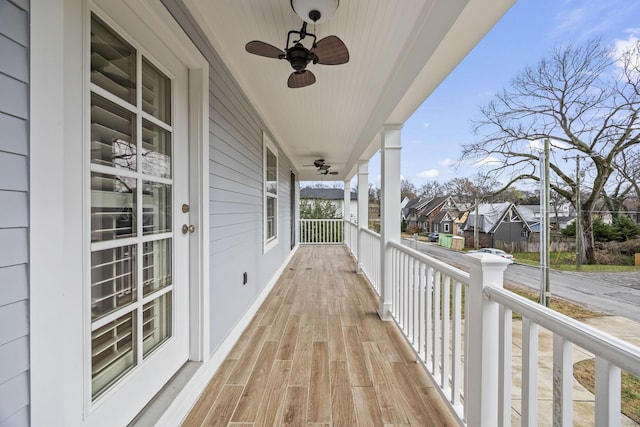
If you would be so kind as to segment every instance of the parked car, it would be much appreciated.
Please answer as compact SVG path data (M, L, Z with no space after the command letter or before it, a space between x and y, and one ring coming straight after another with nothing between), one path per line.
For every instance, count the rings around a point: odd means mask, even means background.
M429 232L427 236L429 240L429 241L434 242L438 242L439 240L439 233L435 232Z
M506 259L510 261L510 264L514 263L515 259L514 256L502 250L493 248L480 248L482 249L468 251L470 252L467 253L487 253L499 256Z

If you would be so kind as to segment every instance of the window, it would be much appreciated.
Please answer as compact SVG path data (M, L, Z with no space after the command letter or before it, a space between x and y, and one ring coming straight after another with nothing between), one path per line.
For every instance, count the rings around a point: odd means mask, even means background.
M274 145L265 134L263 137L263 143L264 149L263 153L264 187L264 236L265 252L278 243L278 182L278 152Z
M446 223L444 225L444 232L447 233L451 230L449 230L449 225L450 224Z

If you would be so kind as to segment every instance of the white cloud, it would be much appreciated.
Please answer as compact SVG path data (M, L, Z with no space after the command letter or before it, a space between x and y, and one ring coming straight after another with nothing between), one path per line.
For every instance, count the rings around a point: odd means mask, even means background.
M423 127L425 129L427 129L430 125L430 123L428 122L424 122Z
M410 141L410 144L415 145L422 145L423 143L423 141L418 139L414 139Z
M451 166L455 164L455 161L448 157L443 159L438 163L442 166L447 167Z
M435 169L430 169L428 170L422 171L417 174L418 177L425 178L434 178L440 175L439 171Z
M479 167L491 164L499 163L501 161L497 158L492 156L488 156L483 159L479 160L473 164L474 166Z
M616 65L621 68L625 66L623 58L627 57L631 55L630 59L636 67L640 66L640 53L637 48L637 44L640 40L640 28L633 28L626 31L629 35L626 39L618 39L614 41L613 55L616 60Z

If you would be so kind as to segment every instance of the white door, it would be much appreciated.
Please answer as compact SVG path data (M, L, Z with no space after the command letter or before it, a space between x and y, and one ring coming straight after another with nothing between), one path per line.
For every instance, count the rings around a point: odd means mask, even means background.
M86 343L86 412L91 423L112 422L114 413L127 418L139 411L187 360L189 353L189 230L183 233L183 224L189 226L188 199L188 72L185 66L165 48L145 45L133 36L140 28L121 27L122 21L111 21L109 16L92 12L90 19L89 103L88 162L88 236L86 317L89 325Z

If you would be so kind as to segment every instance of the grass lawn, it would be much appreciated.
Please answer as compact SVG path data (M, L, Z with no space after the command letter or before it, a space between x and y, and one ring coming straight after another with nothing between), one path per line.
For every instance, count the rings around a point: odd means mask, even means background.
M553 269L563 271L576 271L575 258L575 254L566 252L551 252L549 256L550 267ZM640 267L632 266L600 265L582 265L581 271L588 272L617 271L621 272L626 271L640 271ZM539 253L535 252L531 253L514 253L513 255L518 263L526 264L535 266L539 266Z

